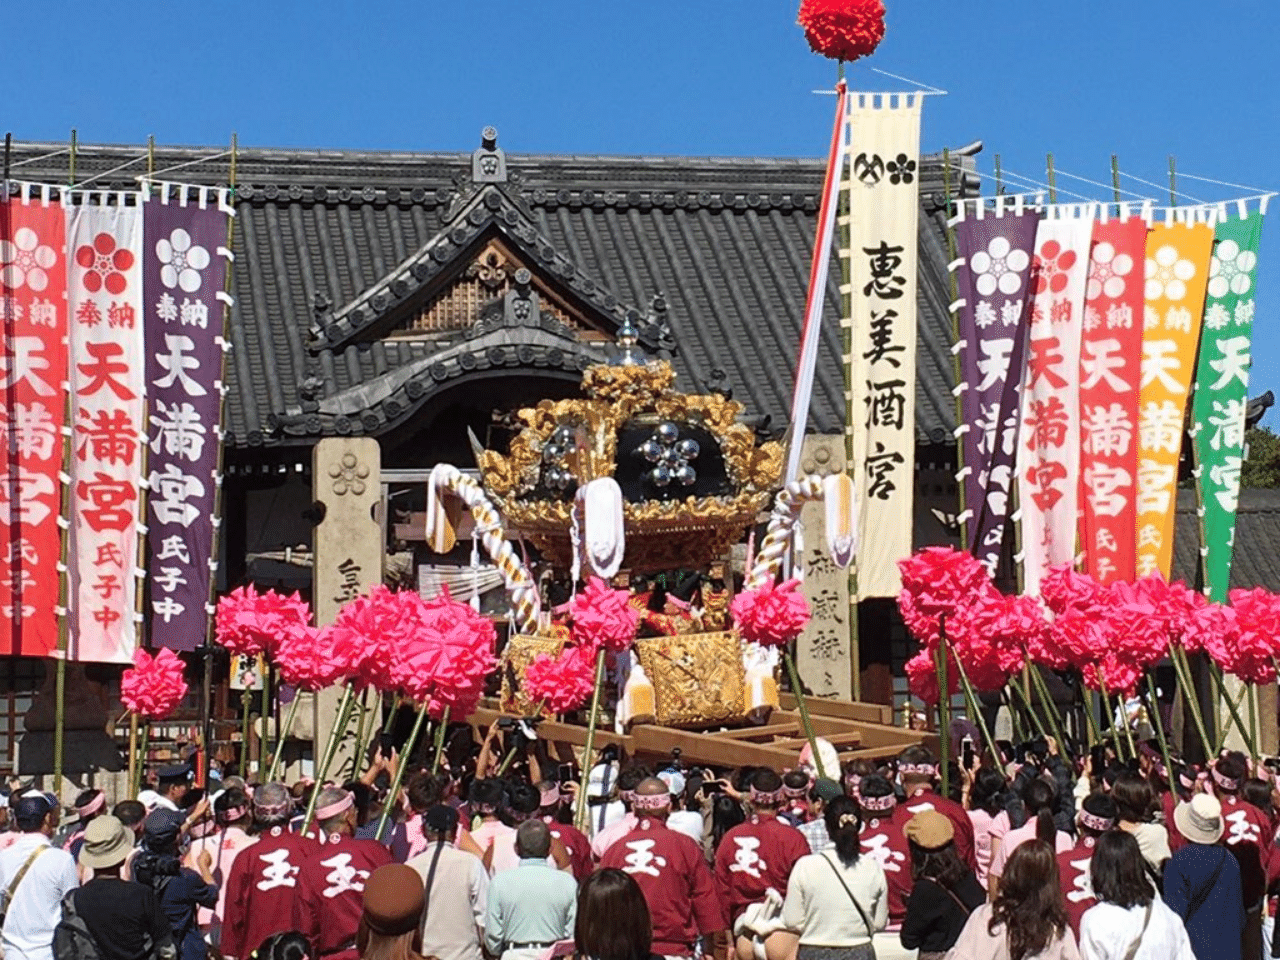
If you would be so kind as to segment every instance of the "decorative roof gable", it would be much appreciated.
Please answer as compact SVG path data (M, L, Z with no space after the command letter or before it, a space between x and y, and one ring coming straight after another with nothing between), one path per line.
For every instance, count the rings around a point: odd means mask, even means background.
M523 270L542 303L544 316L558 316L568 327L593 331L582 339L611 339L628 316L639 330L640 343L653 352L670 352L676 346L668 328L625 304L538 231L536 219L507 175L505 155L496 146L496 131L486 127L481 148L474 154L470 178L463 178L436 234L379 280L346 303L333 308L322 303L311 328L308 344L311 350L340 350L353 343L379 339L397 331L403 334L431 334L430 308L448 294L450 285L476 279L496 292L507 293L507 279Z

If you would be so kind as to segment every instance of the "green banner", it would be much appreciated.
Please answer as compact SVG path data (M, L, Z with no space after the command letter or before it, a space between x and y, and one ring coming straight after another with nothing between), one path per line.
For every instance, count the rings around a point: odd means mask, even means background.
M1263 219L1261 211L1228 219L1217 225L1195 382L1192 414L1197 486L1201 520L1201 548L1205 592L1216 602L1226 602L1229 587L1244 441L1259 245Z

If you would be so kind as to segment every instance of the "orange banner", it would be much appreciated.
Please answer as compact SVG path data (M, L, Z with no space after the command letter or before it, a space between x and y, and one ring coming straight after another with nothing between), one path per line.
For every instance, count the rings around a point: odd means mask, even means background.
M1137 575L1142 576L1158 570L1167 578L1170 570L1178 472L1188 394L1194 378L1194 369L1214 235L1213 228L1205 223L1156 225L1148 234L1146 248L1144 331L1139 402L1139 454L1137 484Z

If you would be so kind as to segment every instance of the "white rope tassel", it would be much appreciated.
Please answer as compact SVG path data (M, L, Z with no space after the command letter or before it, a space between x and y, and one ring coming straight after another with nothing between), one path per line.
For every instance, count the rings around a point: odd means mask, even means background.
M511 543L505 539L500 515L477 481L448 464L440 464L432 471L430 485L441 490L446 490L459 497L472 513L476 526L475 538L481 540L486 551L503 577L512 604L514 620L521 632L531 634L536 631L541 603L534 581L527 567L517 555Z

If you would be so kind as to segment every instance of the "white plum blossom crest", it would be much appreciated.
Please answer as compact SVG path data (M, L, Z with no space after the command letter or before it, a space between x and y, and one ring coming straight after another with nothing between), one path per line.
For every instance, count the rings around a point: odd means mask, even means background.
M186 229L178 228L172 231L168 239L161 238L156 244L156 255L163 265L160 272L161 282L170 289L177 287L187 293L193 293L200 289L201 283L200 271L204 270L210 263L209 253L204 247L194 244Z

